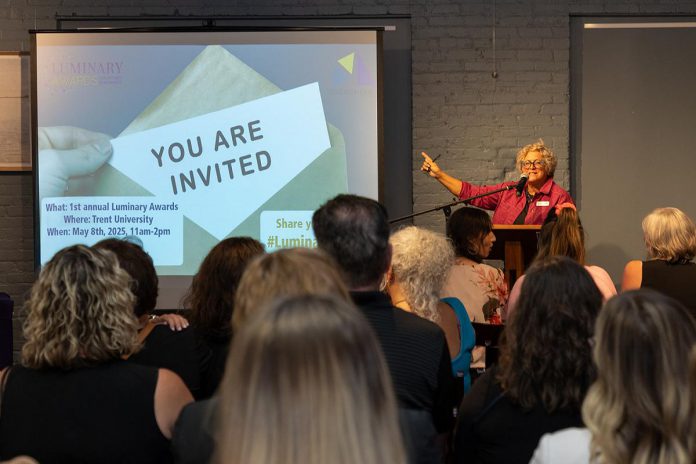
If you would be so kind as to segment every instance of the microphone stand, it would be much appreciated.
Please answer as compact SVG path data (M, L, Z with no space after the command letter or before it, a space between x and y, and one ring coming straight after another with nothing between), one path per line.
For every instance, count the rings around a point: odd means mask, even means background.
M397 223L405 220L414 218L435 211L442 210L445 215L446 219L449 219L451 212L451 208L460 204L467 204L472 201L479 198L506 191L516 189L517 185L515 184L511 184L495 190L472 196L468 198L455 201L450 203L414 213L388 221L391 224Z

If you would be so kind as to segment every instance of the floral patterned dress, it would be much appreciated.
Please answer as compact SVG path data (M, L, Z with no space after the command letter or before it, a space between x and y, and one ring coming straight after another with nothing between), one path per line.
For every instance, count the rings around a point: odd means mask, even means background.
M502 271L486 264L470 262L472 264L455 264L450 271L446 283L441 292L441 297L456 297L463 303L472 322L490 323L497 324L502 323L502 311L506 304L508 297L508 290Z
M508 290L502 271L486 264L474 262L458 257L457 264L453 265L449 273L446 283L441 292L441 298L452 297L458 298L463 304L472 322L498 324L502 324L502 312L507 302L508 296ZM482 346L473 349L471 368L485 367L484 356L485 350Z

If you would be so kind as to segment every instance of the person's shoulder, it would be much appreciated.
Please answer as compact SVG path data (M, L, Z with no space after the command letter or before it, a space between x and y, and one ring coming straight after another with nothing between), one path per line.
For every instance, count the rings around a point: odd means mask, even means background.
M567 192L566 190L557 183L553 177L549 177L545 183L546 186L547 184L550 188L558 191Z
M497 379L497 369L495 366L489 369L473 383L471 388L464 397L461 403L459 413L460 421L467 421L472 422L476 420L492 408L502 397L502 390Z
M400 340L402 344L402 351L409 352L434 359L440 357L442 353L447 351L447 344L444 332L440 326L426 319L395 307L392 309L394 325L382 334L387 337L395 337L394 340Z
M595 278L599 278L611 281L611 278L608 272L603 268L599 266L595 265L586 265L585 267L588 272Z
M180 338L196 338L197 333L192 326L187 327L180 330L176 330L169 327L167 324L160 323L155 325L152 331L150 336L155 336L167 338L173 337Z
M558 196L558 203L570 202L574 204L574 202L568 191L562 187L551 177L547 182L548 187L548 191ZM541 190L545 190L543 186Z
M571 464L581 464L588 463L590 459L590 447L591 435L588 429L584 428L568 428L552 433L543 435L535 451L530 464L539 464L561 462Z
M157 346L166 346L178 350L183 349L187 350L196 345L198 342L195 332L192 327L188 327L181 330L173 330L165 324L160 324L155 326L150 334L145 338L145 344L150 347Z
M177 429L180 427L197 429L202 428L212 430L217 417L216 413L219 406L219 399L215 396L208 399L190 403L183 408L176 424Z
M395 320L399 321L399 326L403 329L413 330L418 332L435 336L443 335L442 329L436 324L426 319L415 314L393 306L392 310Z
M116 373L121 378L129 377L143 379L149 379L155 384L158 377L158 367L150 365L126 361L116 361L102 364L99 368L104 372L104 375L108 375L108 372Z
M639 260L632 260L627 263L623 272L621 288L624 291L641 288L643 277L643 268L644 262Z
M473 267L475 268L479 268L483 270L487 273L490 273L500 277L501 278L503 278L504 274L502 269L495 267L485 263L478 263Z
M176 421L171 443L176 462L184 463L209 462L214 450L214 436L217 429L218 412L218 397L213 397L209 399L192 403L184 407Z
M616 288L611 277L607 271L603 268L599 266L593 265L586 265L585 267L588 272L591 276L605 297L616 295Z
M588 271L589 272L593 272L595 273L604 275L604 274L608 275L608 273L605 269L600 266L596 265L585 265L585 267Z

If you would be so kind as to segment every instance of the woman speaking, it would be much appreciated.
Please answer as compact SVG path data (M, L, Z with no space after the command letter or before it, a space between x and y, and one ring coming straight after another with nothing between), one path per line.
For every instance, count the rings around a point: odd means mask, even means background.
M542 224L549 212L558 204L569 202L574 203L570 195L553 181L557 160L552 151L541 141L527 145L518 152L516 159L517 169L528 179L523 194L516 192L514 188L516 181L487 186L476 186L453 177L444 172L425 152L421 153L424 159L421 170L437 180L452 193L462 199L490 192L509 186L511 189L472 200L469 204L485 209L494 211L492 220L494 224Z

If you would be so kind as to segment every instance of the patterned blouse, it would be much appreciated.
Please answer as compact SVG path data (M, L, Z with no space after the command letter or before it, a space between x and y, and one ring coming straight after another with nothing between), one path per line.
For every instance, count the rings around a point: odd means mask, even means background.
M502 311L506 304L508 297L508 289L501 270L482 263L472 263L470 264L455 264L451 269L444 287L441 292L441 297L456 297L463 303L472 322L490 323L497 324L502 323Z

